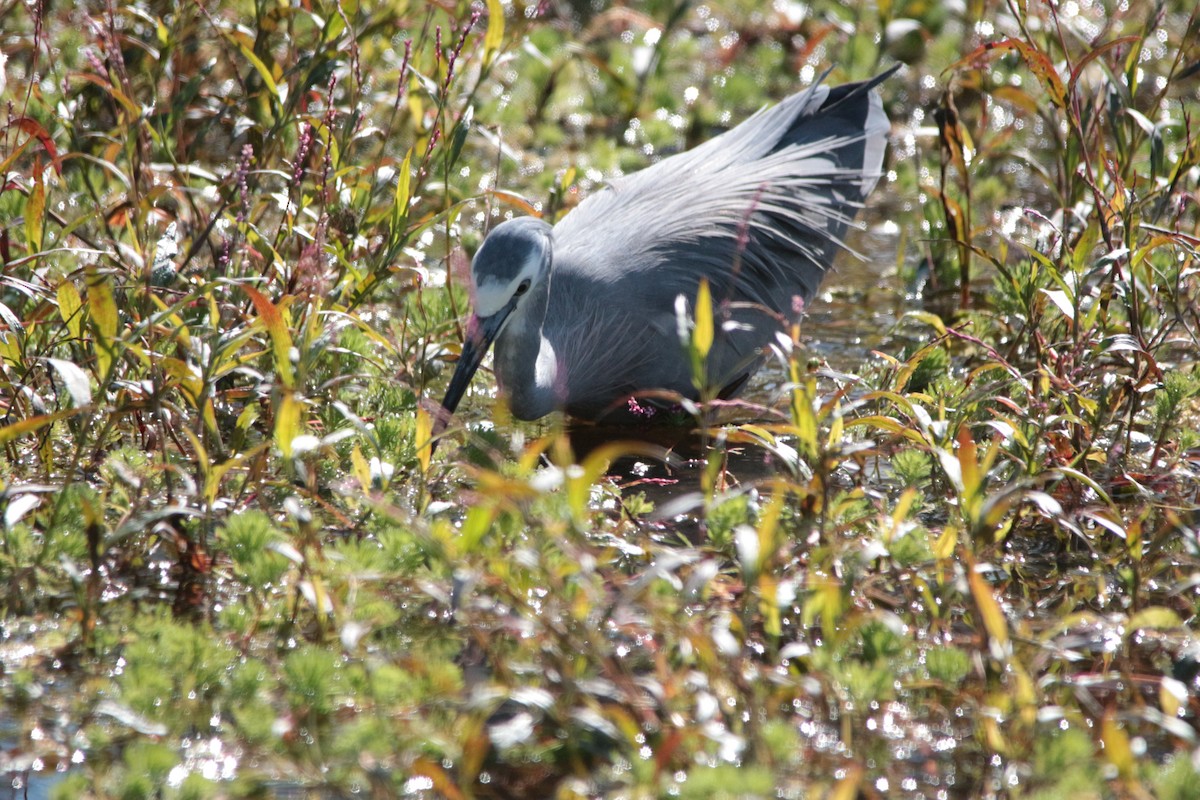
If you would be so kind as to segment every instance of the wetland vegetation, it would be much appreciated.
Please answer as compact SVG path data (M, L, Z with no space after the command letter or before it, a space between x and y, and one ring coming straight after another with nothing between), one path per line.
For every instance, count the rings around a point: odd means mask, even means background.
M0 0L0 772L0 797L117 798L759 798L1200 798L1200 372L1200 19L1187 1L959 2L651 2L139 0L131 3ZM743 403L697 410L698 425L648 437L512 421L486 378L477 383L434 452L431 413L462 340L467 263L490 223L512 213L559 218L606 179L698 143L823 76L832 83L867 78L899 60L904 67L880 88L893 125L886 170L854 245ZM680 344L702 358L702 334Z

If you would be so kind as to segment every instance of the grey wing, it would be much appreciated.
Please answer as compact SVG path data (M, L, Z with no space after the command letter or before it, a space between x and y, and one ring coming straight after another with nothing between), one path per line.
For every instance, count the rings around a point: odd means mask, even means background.
M693 294L701 276L709 279L714 298L758 304L776 313L788 313L794 297L811 298L843 240L845 231L880 175L889 124L874 86L889 73L868 82L829 87L817 84L756 115L730 131L688 151L612 183L610 187L588 198L553 229L557 262L559 254L600 283L653 285L659 305L671 306L679 293Z

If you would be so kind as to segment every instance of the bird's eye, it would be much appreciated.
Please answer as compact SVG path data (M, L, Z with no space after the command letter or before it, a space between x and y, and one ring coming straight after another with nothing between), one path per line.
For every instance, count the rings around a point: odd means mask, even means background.
M526 293L530 286L530 280L526 278L517 288L515 294L516 296L520 296Z

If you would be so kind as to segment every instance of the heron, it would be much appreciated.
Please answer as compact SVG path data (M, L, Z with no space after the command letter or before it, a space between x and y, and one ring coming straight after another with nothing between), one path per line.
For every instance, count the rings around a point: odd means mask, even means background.
M708 284L716 330L704 367L707 384L721 398L734 397L766 360L770 345L817 291L836 254L847 247L844 236L881 175L890 124L876 88L895 68L872 79L830 87L819 81L702 144L613 181L583 201L554 226L532 215L503 221L487 235L471 263L471 308L461 352L443 401L442 427L458 406L493 342L493 368L500 390L517 420L535 420L557 410L582 420L628 420L630 413L644 411L638 396L700 398L693 362L681 341L681 303L694 304L702 280Z

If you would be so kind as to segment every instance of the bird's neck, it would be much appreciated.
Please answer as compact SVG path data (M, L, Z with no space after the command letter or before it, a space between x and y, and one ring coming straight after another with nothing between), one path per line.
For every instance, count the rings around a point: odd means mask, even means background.
M544 336L543 331L549 286L544 283L532 290L526 301L515 311L496 342L494 359L495 371L503 391L508 397L512 412L519 419L530 420L542 417L561 406L563 393L560 389L558 362L554 349Z

